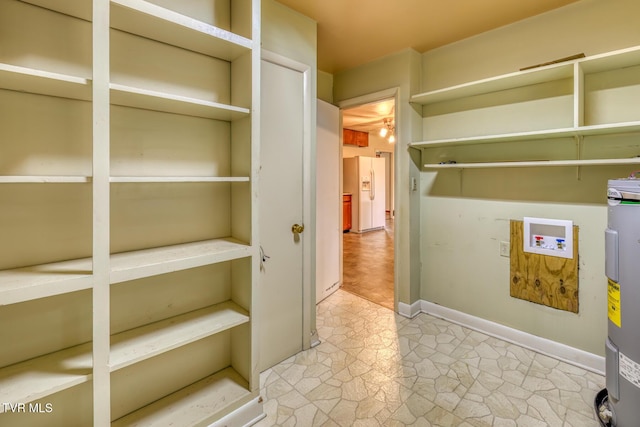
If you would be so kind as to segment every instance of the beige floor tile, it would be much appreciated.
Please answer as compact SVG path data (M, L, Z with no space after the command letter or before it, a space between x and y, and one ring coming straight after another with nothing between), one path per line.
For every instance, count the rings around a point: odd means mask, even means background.
M364 426L519 427L599 427L592 410L594 396L604 385L604 377L566 363L424 314L406 319L379 305L339 290L317 306L317 324L321 342L317 347L300 353L263 372L260 377L266 417L258 423L257 427L280 426Z

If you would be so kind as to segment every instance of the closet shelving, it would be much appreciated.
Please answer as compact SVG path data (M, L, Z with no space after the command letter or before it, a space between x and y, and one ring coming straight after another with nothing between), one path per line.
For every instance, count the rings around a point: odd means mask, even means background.
M586 146L599 144L597 137L633 135L640 132L640 116L635 99L640 91L640 78L636 77L640 68L640 47L633 47L566 62L489 78L415 95L411 98L411 102L422 106L425 140L409 143L411 147L421 149L428 162L423 166L428 169L522 167L584 166L640 164L640 153L613 148L603 157L583 156ZM574 144L576 148L572 157L541 159L527 159L527 145L544 140L553 140L560 144ZM487 158L466 160L465 150L484 144L498 147L518 143L522 154L521 158L487 160Z
M257 169L257 126L260 2L256 0L213 0L187 4L177 1L109 0L6 0L0 7L2 39L17 43L0 56L0 103L18 99L29 106L45 101L71 117L68 127L32 134L29 126L41 126L31 117L1 135L0 146L6 161L0 163L0 203L16 206L8 215L19 230L28 229L44 214L32 214L51 208L56 218L38 227L0 268L0 321L14 332L3 332L3 342L29 333L32 345L17 346L0 359L0 401L12 404L53 403L51 414L17 413L1 405L0 421L25 425L206 425L241 406L259 407L254 323L252 319L257 268L255 196L253 190ZM111 134L109 151L96 139L92 148L112 153L104 159L91 155L91 123L106 122ZM51 57L23 35L36 27L53 40ZM129 42L145 47L139 62L127 70ZM109 9L109 28L95 29L103 22L92 22L93 8ZM147 55L163 67L157 79L152 65L145 65ZM111 231L109 240L94 234L102 225ZM25 140L34 152L9 149ZM99 190L107 167L110 192ZM94 86L106 84L108 97L97 95ZM110 81L98 80L105 65L110 68ZM57 168L55 158L63 156L72 159ZM1 251L11 253L12 234ZM90 294L108 295L103 305ZM112 49L98 50L95 46L105 46L105 34ZM24 317L33 317L24 328L19 323ZM40 245L31 256L23 249ZM67 233L68 239L46 240ZM36 236L39 227L46 230L45 236ZM63 318L49 323L51 316Z
M0 63L0 87L4 89L27 92L45 95L56 96L87 101L91 99L91 90L90 81L84 78L24 67L4 63Z

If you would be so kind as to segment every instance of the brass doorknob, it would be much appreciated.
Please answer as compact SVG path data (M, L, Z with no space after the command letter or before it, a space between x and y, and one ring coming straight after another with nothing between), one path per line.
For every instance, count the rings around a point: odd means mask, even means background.
M294 224L291 229L292 231L292 233L297 234L302 233L304 230L304 225Z

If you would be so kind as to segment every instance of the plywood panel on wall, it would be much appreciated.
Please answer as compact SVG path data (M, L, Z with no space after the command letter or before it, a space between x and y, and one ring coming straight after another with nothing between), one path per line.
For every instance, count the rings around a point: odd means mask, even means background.
M578 313L579 294L578 289L578 226L573 227L574 255L573 259L524 252L523 245L523 221L512 220L510 224L510 296L562 310Z

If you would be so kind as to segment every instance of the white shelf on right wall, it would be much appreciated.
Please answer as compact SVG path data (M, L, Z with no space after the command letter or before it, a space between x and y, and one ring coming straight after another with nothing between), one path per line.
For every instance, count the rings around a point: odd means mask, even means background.
M411 102L423 106L424 135L437 135L429 139L409 143L410 147L421 149L428 160L423 166L428 169L469 168L588 166L638 164L640 152L612 149L603 157L584 156L584 146L598 143L594 138L612 135L632 135L640 132L640 108L628 108L639 100L640 88L640 46L607 53L462 84L412 96ZM482 144L518 144L555 139L558 144L574 144L578 146L571 157L527 158L527 145L521 145L522 158L487 160L466 159L464 148ZM440 149L435 158L429 156L433 149Z

